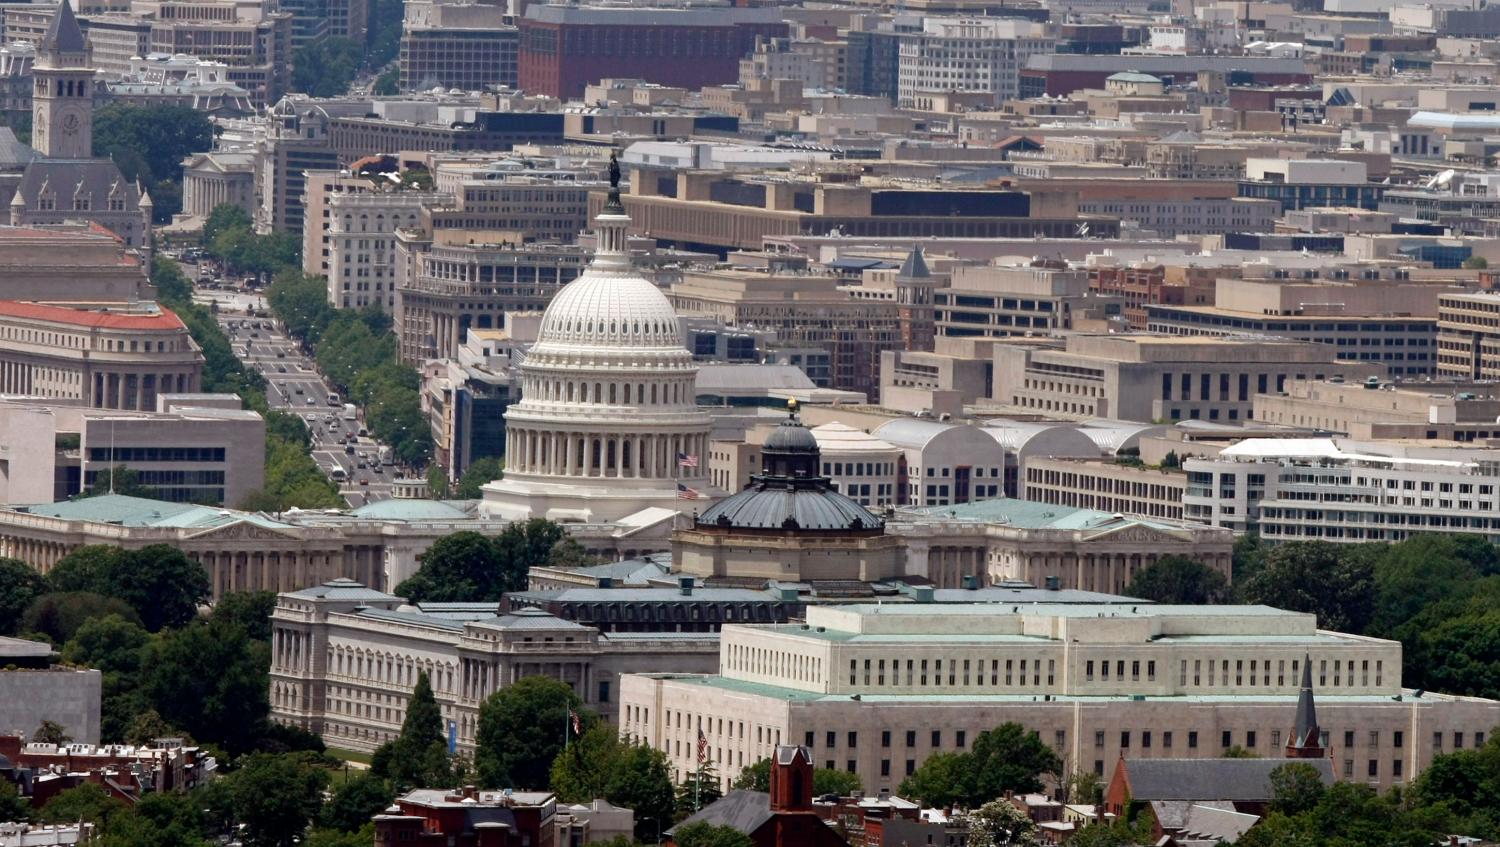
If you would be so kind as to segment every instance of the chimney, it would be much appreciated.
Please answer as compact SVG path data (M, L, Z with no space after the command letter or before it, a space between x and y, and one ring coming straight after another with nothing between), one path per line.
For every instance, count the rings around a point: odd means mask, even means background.
M683 576L678 579L680 595L685 596L691 596L693 591L694 583L694 578L690 576Z
M467 784L462 787L462 796L466 799L477 799L477 787L473 784Z

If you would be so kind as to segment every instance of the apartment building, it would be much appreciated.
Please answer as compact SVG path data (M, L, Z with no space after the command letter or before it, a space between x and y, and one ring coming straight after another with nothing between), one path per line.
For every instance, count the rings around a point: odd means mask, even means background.
M878 395L880 383L879 364L882 351L900 348L900 331L895 301L858 298L836 276L786 273L731 268L711 270L688 269L671 285L669 297L677 312L702 315L722 321L725 325L775 330L778 345L824 349L832 358L832 388L858 392L872 398Z
M1263 336L1239 335L1188 337L1152 334L1074 335L1058 346L996 344L994 355L994 399L1002 404L1044 413L1141 421L1173 421L1193 419L1235 421L1250 418L1255 394L1281 390L1289 379L1341 378L1352 381L1385 374L1380 364L1339 360L1330 346Z
M542 157L475 164L438 164L435 184L446 196L441 200L424 206L420 226L429 233L444 229L509 233L514 240L568 243L575 241L580 233L589 228L589 196L605 185L600 173L603 157L586 166L568 166Z
M518 80L518 32L504 6L479 3L414 2L406 4L398 60L400 85L404 89L427 89L434 86L475 92L497 86L516 87Z
M924 17L920 30L902 35L899 48L898 105L905 109L932 110L936 99L959 91L975 106L995 107L1019 96L1019 74L1032 56L1053 51L1054 40L1046 35L1045 26L1029 21L1002 18Z
M742 85L751 80L796 80L807 90L844 91L847 85L847 41L788 37L786 38L758 38L753 52L740 60L738 78Z
M1239 279L1221 278L1216 281L1213 305L1146 305L1147 330L1181 336L1217 336L1256 333L1328 345L1340 359L1381 365L1392 377L1427 375L1435 369L1439 297L1455 293L1455 277L1415 279L1410 268L1370 266L1298 271L1262 266L1244 266Z
M614 712L621 674L653 669L710 672L718 666L718 638L716 633L683 632L607 633L531 608L463 621L441 611L407 607L404 599L343 579L280 595L272 615L271 720L309 730L348 749L371 751L398 736L418 673L427 672L443 718L453 723L458 751L471 753L476 740L479 705L498 690L529 676L547 676L569 685L588 707L608 715Z
M1235 745L1260 753L1280 751L1293 726L1304 664L1311 668L1320 724L1334 739L1349 737L1336 754L1340 768L1382 789L1411 781L1442 751L1485 737L1500 720L1500 702L1402 690L1398 642L1321 632L1313 615L1251 606L1060 606L1043 604L809 606L806 623L751 627L726 624L721 634L719 675L633 674L623 678L618 723L626 737L662 750L679 778L696 770L699 742L725 785L781 743L808 746L818 766L853 772L870 791L894 788L934 753L962 751L981 733L1013 720L1035 733L1063 761L1064 771L1102 774L1120 757L1216 758Z
M1424 446L1401 442L1359 441L1341 438L1251 439L1221 450L1214 458L1189 458L1183 463L1188 479L1184 497L1185 519L1243 531L1258 532L1267 542L1318 540L1342 543L1377 541L1395 542L1422 532L1494 534L1500 530L1500 502L1496 496L1500 477L1500 451L1469 446Z
M932 291L938 337L1003 337L1017 335L1040 334L1073 329L1075 316L1106 320L1121 313L1121 302L1091 291L1087 270L1033 264L1018 266L961 266L953 269L948 286Z

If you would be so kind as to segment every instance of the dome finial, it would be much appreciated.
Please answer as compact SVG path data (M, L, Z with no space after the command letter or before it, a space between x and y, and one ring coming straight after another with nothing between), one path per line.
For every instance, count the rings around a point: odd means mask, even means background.
M621 176L621 172L616 153L612 151L610 156L609 171L610 189L608 193L607 201L602 211L603 214L612 215L625 215L625 210L621 200L619 187Z

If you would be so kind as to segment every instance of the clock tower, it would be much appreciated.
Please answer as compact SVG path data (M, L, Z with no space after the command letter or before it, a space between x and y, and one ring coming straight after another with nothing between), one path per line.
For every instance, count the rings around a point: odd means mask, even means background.
M68 0L62 0L39 47L33 67L34 86L32 146L47 159L86 159L92 157L92 108L95 72L91 65L90 50Z

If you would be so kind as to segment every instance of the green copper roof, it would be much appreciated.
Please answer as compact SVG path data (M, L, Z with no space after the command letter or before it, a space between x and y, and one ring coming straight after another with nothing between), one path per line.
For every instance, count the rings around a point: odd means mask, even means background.
M1113 513L1096 510L1070 507L1012 498L999 498L954 505L931 507L915 510L919 514L955 520L1005 524L1025 529L1100 530L1123 528L1129 526L1146 526L1165 531L1181 530L1185 525L1130 516L1117 516Z
M106 494L82 499L18 507L15 511L67 520L111 524L128 527L209 528L242 522L270 528L291 529L290 525L253 513L193 504L179 503L115 494Z

